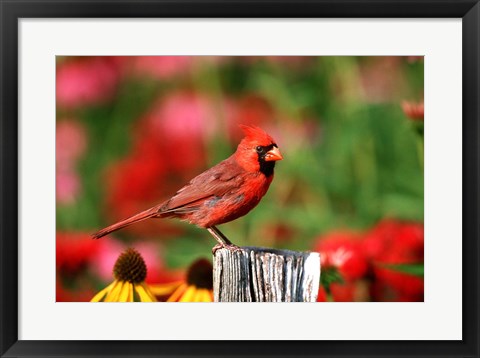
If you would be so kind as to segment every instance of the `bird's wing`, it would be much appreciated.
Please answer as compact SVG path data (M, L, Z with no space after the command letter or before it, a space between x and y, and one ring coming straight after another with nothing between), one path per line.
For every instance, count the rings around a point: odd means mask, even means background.
M206 200L215 196L221 196L241 186L244 180L244 176L240 175L245 171L231 158L229 158L199 175L193 179L176 193L172 198L165 203L160 210L161 213L184 213L194 211Z

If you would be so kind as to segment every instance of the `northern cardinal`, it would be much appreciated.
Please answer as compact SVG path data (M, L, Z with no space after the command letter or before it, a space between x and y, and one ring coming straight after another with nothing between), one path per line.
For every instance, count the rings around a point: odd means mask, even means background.
M177 218L207 229L219 244L214 247L237 248L215 226L237 219L246 214L254 208L266 193L273 179L275 162L283 159L277 145L271 136L258 127L240 125L245 135L238 146L235 153L225 160L195 177L168 200L153 207L107 227L92 235L95 240L110 233L140 221L150 218Z

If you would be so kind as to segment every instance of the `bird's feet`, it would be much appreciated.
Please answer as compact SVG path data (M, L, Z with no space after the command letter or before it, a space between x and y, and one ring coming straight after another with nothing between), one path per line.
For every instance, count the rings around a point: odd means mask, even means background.
M242 251L240 247L236 245L231 243L232 244L219 244L215 245L212 249L212 254L215 255L216 251L220 249L226 249L232 252Z

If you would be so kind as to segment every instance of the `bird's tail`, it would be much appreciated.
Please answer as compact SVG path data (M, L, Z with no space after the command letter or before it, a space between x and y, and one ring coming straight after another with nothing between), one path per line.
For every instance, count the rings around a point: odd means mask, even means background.
M113 232L123 228L137 222L139 222L152 217L159 216L159 212L162 205L158 205L130 217L109 226L93 234L92 237L94 239L98 239Z

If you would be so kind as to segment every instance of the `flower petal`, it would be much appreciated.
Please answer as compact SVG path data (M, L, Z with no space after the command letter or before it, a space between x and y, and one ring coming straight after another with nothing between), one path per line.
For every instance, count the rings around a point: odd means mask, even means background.
M178 287L175 291L167 300L167 302L176 302L180 298L187 288L188 287L186 283L184 283Z
M149 292L147 287L145 287L144 283L140 283L135 285L135 289L139 296L141 302L156 302L156 300Z
M115 283L117 281L115 281L113 282L99 292L92 298L90 302L100 302L100 301L111 289Z
M192 297L192 302L203 302L204 292L205 289L201 288L197 288L196 292L193 298Z
M192 302L192 298L193 298L197 290L197 288L193 285L189 285L186 291L179 300L179 302Z
M120 302L128 302L129 290L130 292L129 288L131 284L130 282L124 282L124 283L119 293L117 301Z
M130 302L134 302L134 287L132 283L129 283L128 286L129 294L128 292L128 297L127 301Z
M141 284L145 291L154 302L156 302L157 301L155 297L152 293L148 285L144 282L141 283Z
M118 301L118 297L123 285L123 282L121 281L115 281L115 283L112 289L107 295L105 298L104 302L114 302Z
M202 289L198 291L202 292L201 293L199 299L198 297L198 302L212 302L212 300L208 289Z
M153 295L157 296L161 296L170 295L181 285L183 281L176 281L178 282L174 282L165 284L161 284L149 285L150 290Z
M202 289L199 289L196 287L194 292L192 296L190 298L189 302L202 302L200 301L202 294Z

